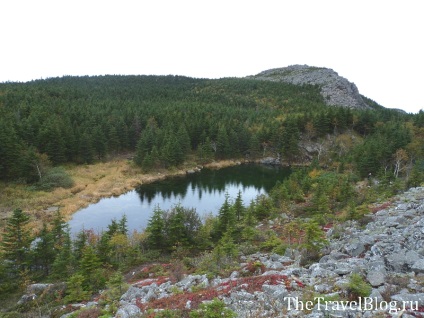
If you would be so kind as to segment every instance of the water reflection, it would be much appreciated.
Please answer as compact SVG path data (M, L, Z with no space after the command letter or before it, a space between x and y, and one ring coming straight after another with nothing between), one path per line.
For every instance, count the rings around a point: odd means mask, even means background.
M99 231L106 229L112 219L119 219L125 214L128 220L128 227L130 231L135 230L139 231L146 227L155 206L159 205L162 209L167 210L177 203L189 208L195 208L201 217L210 213L216 214L225 199L225 193L229 194L230 198L235 198L240 190L245 206L259 194L268 193L278 180L281 181L289 175L290 169L257 165L241 165L217 170L204 169L199 173L191 174L186 176L170 178L141 186L135 190L122 195L118 197L106 198L81 210L74 214L72 219L69 223L73 234L84 228Z

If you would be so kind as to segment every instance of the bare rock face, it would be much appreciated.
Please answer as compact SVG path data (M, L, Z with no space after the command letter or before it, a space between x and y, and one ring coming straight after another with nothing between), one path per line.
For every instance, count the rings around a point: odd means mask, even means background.
M358 89L355 84L350 82L331 69L326 68L314 67L306 65L293 65L287 67L268 70L262 72L256 75L248 77L254 79L289 83L297 85L309 84L314 85L319 85L321 88L321 94L328 105L352 108L366 109L370 108L360 95Z

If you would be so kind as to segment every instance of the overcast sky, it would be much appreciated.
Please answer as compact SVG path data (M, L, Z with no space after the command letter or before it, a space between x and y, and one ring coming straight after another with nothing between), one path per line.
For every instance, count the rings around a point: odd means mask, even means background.
M67 75L133 74L180 75L205 78L240 77L256 74L264 70L296 64L303 64L330 68L357 85L359 92L386 107L403 109L409 112L417 112L424 107L424 47L423 42L424 20L421 0L358 0L354 1L334 0L281 0L277 1L199 0L192 1L180 0L120 0L113 1L101 0L0 0L0 82L29 80Z

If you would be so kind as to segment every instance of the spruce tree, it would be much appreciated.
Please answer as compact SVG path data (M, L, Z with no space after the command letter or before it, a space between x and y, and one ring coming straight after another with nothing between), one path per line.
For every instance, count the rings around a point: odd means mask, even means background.
M221 125L218 130L217 139L217 154L220 159L228 158L230 156L231 152L231 147L228 135L227 130L224 125Z
M56 255L56 252L54 246L54 238L51 231L48 230L46 223L43 223L43 226L38 237L37 237L35 249L33 250L34 260L32 264L39 268L41 268L44 276L48 276Z
M156 206L146 228L146 233L148 234L147 241L149 248L154 249L161 250L166 246L164 245L165 239L164 232L165 228L164 217L163 218L164 212L157 206Z
M62 279L70 276L75 270L75 260L72 249L72 243L69 230L68 228L67 231L64 233L60 247L56 247L58 251L52 266L52 277L55 279Z
M15 274L28 268L30 252L30 246L32 239L28 226L30 217L20 209L14 209L12 216L8 219L1 244L4 259L8 260L12 271Z
M220 238L229 228L235 229L236 217L235 212L229 201L229 196L227 192L225 195L225 200L218 213L218 220L219 218L218 227L218 231L217 231Z
M241 195L241 191L239 190L233 206L236 216L237 221L239 221L243 218L245 210L245 209Z

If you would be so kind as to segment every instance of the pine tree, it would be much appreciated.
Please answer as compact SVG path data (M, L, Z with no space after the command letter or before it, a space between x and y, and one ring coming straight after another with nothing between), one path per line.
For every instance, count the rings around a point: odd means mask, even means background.
M295 159L299 152L299 142L300 136L297 124L294 120L286 120L285 127L283 132L283 136L282 151L283 155L288 161L290 163Z
M94 152L97 157L98 161L104 159L107 153L107 141L104 134L99 126L95 126L93 133L93 138L94 142L93 146Z
M1 244L4 259L8 260L12 270L15 274L26 269L28 265L30 253L29 249L32 240L28 226L29 220L29 216L20 209L14 209L12 216L8 219Z
M71 275L75 271L74 265L75 261L72 249L72 241L71 241L69 229L64 233L60 247L55 246L58 250L57 254L52 266L52 277L56 279L62 279Z
M219 218L218 227L218 231L217 231L220 238L229 228L235 229L236 220L236 217L235 212L231 205L229 201L229 196L227 192L225 195L225 200L218 213L218 220Z
M15 130L12 125L3 121L0 117L0 180L4 180L11 179L21 176L21 167L20 160L22 153L23 148L17 137Z
M255 159L259 157L260 157L261 151L260 143L258 138L257 134L252 134L249 145L249 151L251 159Z
M224 125L221 125L218 130L217 139L217 156L221 159L223 159L229 157L231 153L231 147L227 131Z
M64 299L65 303L73 303L82 301L90 299L89 298L91 293L89 291L85 290L83 286L84 282L84 278L83 275L79 274L73 274L75 275L71 276L67 282L67 288L66 292L67 294L65 298Z
M56 255L56 252L54 248L54 238L51 231L48 230L46 223L43 223L43 226L38 237L37 236L35 250L33 251L34 257L34 261L31 263L37 267L42 269L44 276L48 276Z
M233 206L233 208L235 212L237 221L239 221L243 218L245 210L245 209L241 195L241 191L239 190Z
M191 148L191 142L188 133L184 124L181 124L177 132L177 139L180 146L185 156L190 152Z
M87 133L86 132L82 134L81 139L79 145L79 152L81 156L81 159L83 163L91 164L93 162L94 156L94 149L93 142L91 137L92 136Z
M165 237L164 235L165 225L163 216L164 212L157 206L156 206L146 228L146 233L148 233L147 243L150 248L160 250L164 248Z
M110 126L108 133L108 150L115 154L119 152L120 149L119 138L116 128L114 126Z
M104 287L106 280L103 274L103 271L101 267L101 261L96 253L95 249L90 245L88 245L83 248L82 252L82 256L79 262L79 271L84 278L84 285L87 290L96 290L100 288Z

